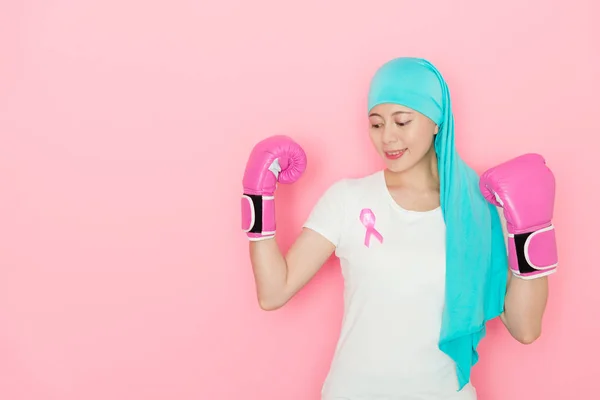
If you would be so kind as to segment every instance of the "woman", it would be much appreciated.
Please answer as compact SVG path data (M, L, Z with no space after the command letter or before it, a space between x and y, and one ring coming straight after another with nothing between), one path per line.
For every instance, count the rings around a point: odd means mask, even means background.
M498 315L513 337L523 343L532 343L539 335L548 292L547 276L556 270L556 246L552 221L554 178L541 156L529 153L488 170L480 178L459 158L454 145L454 121L448 87L438 70L427 60L403 57L389 61L379 68L371 82L368 99L368 114L372 144L385 163L385 169L358 179L342 179L332 184L316 204L296 241L284 256L275 241L274 193L277 183L295 182L306 168L306 155L297 143L284 136L271 136L254 147L245 171L242 204L243 227L250 240L250 252L260 306L267 311L281 307L305 285L334 252L339 257L345 283L345 314L337 347L322 393L322 399L473 400L477 396L470 380L471 368L478 360L476 348L485 334L485 323ZM506 235L497 207L506 219Z

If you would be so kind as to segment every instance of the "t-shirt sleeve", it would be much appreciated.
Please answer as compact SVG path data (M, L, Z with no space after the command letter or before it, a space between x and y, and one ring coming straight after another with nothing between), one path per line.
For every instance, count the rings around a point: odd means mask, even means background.
M346 200L346 180L341 180L332 184L321 196L313 208L307 219L302 227L308 228L322 235L337 247L339 245L343 229L344 215L344 208Z

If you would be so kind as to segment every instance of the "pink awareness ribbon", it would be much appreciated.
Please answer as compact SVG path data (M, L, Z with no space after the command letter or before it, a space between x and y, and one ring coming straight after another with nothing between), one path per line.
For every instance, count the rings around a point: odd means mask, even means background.
M375 223L376 219L374 214L371 209L362 209L360 215L360 219L362 223L366 228L365 240L364 243L366 247L370 247L370 237L374 236L383 244L383 237L380 232L375 229Z

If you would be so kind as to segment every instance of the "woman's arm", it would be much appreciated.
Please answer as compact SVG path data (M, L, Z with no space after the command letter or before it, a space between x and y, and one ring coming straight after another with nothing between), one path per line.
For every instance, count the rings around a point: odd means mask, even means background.
M524 344L529 344L534 342L541 334L542 321L547 302L548 292L548 277L546 276L531 280L521 279L509 272L509 275L505 300L505 310L500 317L505 326L513 337L520 342Z
M556 243L552 222L554 208L555 180L553 173L548 167L543 156L535 153L527 153L502 163L485 171L480 178L479 186L485 199L497 207L502 220L507 245L509 265L507 267L509 276L505 298L505 307L501 318L511 335L520 342L526 344L534 342L540 335L543 315L545 310L548 294L548 276L556 271L557 260ZM508 230L512 235L506 235Z
M543 316L546 306L548 294L548 277L546 276L535 279L522 279L513 275L508 267L508 277L504 311L500 316L500 318L512 337L524 344L532 344L541 334L541 329ZM505 236L508 236L506 225L506 221L502 209L497 207Z
M251 241L249 245L250 257L253 269L257 291L258 302L263 310L276 310L284 305L310 280L333 253L335 249L334 245L320 234L308 228L304 228L285 256L280 250L274 238L257 241Z

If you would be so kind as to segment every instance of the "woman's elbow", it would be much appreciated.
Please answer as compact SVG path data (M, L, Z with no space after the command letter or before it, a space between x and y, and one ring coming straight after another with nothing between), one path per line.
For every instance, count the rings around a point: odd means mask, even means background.
M285 305L286 301L276 298L267 298L259 297L258 299L258 303L261 309L265 311L273 311L277 310Z
M522 344L528 345L534 343L541 335L541 330L536 328L531 328L513 336L516 340Z
M267 311L274 311L282 307L280 304L266 301L260 301L259 299L259 305L262 310Z

